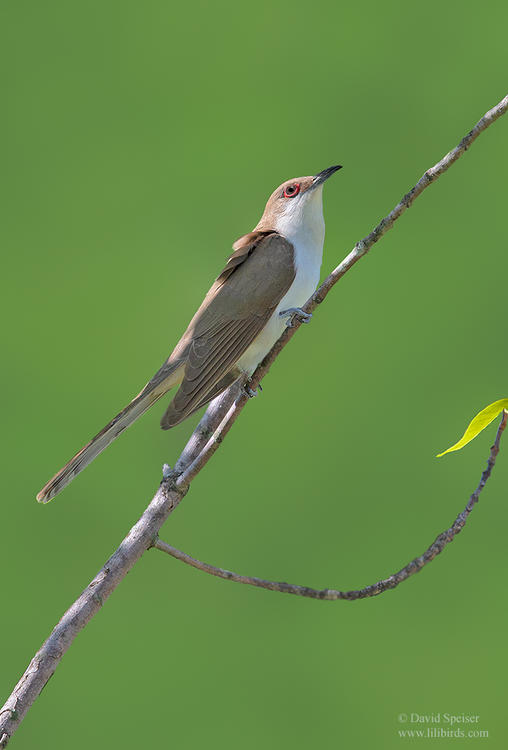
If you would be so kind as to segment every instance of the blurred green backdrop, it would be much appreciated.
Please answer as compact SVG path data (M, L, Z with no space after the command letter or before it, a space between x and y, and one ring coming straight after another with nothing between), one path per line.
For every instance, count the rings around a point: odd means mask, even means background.
M49 506L38 506L33 498L44 482L140 389L170 351L237 238L256 224L270 191L284 179L342 162L344 169L325 186L326 243L323 276L393 207L402 194L506 93L506 3L404 2L214 2L19 0L0 5L2 93L2 197L3 434L1 700L5 698L53 625L118 544L156 490L163 462L174 463L196 419L164 434L158 428L163 403L142 419ZM276 362L261 397L250 403L222 447L163 530L162 538L204 560L245 573L321 587L356 588L388 575L424 549L453 519L478 481L494 432L493 427L462 452L437 461L435 454L456 440L473 413L508 392L505 334L508 119L500 119L447 175L430 188L389 234L340 284ZM368 601L331 603L300 599L216 580L153 551L144 557L72 647L13 740L12 748L158 747L215 748L399 747L399 713L475 713L494 747L505 747L506 623L505 568L508 456L507 445L468 528L435 563L395 591Z

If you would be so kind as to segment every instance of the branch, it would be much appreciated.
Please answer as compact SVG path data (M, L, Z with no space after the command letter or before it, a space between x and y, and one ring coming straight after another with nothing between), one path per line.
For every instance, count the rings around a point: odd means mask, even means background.
M243 383L236 383L212 402L181 455L174 470L166 473L157 493L141 517L102 569L65 614L33 659L0 712L0 748L4 748L78 633L82 630L145 551L155 543L162 524L186 494L190 482L209 460L229 430L247 401L245 390L238 390ZM459 158L478 136L508 109L508 95L488 112L462 140L458 146L427 172L384 220L366 237L357 244L352 251L327 278L303 308L310 313L325 297L338 280L388 231L416 197ZM251 380L251 388L255 388L280 352L300 327L297 321L293 328L286 330L256 370Z
M361 589L344 591L332 589L315 589L305 586L280 582L269 581L255 577L241 575L197 560L159 539L154 543L154 547L199 570L224 579L275 591L323 600L355 600L376 596L387 590L392 589L419 571L441 553L445 546L451 542L464 526L490 476L498 454L500 441L508 420L508 411L504 410L494 443L491 448L487 466L476 489L472 494L465 508L457 517L452 526L440 534L424 553L411 561L397 573Z

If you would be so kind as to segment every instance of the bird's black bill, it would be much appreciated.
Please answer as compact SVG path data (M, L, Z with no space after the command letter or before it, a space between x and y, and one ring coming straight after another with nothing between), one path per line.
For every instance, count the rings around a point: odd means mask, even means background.
M319 173L314 177L313 186L314 187L325 182L327 179L337 171L342 168L342 165L336 165L328 168L324 170Z

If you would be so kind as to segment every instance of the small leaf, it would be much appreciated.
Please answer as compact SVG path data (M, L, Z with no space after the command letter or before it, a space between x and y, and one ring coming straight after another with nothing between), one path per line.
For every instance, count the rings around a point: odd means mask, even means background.
M504 409L508 409L508 398L504 398L496 401L486 407L475 416L468 426L464 434L459 441L443 452L437 455L438 458L450 452L459 450L472 440L496 418Z

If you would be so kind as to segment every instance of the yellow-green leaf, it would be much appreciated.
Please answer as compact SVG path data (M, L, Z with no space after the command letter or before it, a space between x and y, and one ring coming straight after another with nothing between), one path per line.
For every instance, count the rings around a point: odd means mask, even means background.
M475 416L468 426L464 434L459 441L443 452L437 455L438 458L450 452L459 450L472 440L496 418L500 414L503 409L508 409L508 398L504 398L496 401L486 407Z

